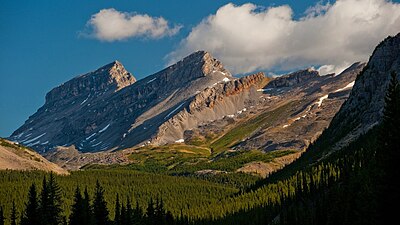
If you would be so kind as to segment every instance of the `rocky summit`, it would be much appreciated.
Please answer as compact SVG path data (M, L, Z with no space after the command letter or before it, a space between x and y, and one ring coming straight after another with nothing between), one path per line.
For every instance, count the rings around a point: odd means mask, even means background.
M100 68L95 71L74 78L50 91L46 96L46 103L18 129L12 134L11 139L31 147L39 151L44 152L57 146L73 146L82 151L95 151L132 146L147 141L157 132L157 128L189 103L188 100L201 91L216 84L234 79L218 60L214 59L209 53L200 51L193 54L173 65L155 74L149 76L142 80L138 81L117 61Z
M306 69L273 79L265 76L262 72L238 78L233 77L223 64L205 51L197 51L165 69L138 81L116 61L92 72L76 77L50 91L46 96L46 103L18 129L13 133L10 139L28 146L42 153L61 148L75 149L81 152L96 152L110 150L124 149L135 146L160 145L175 143L195 144L201 141L208 144L214 152L230 149L256 149L267 151L283 149L304 150L328 125L330 121L348 96L357 74L365 65L359 62L338 75L332 74L321 77L316 70Z

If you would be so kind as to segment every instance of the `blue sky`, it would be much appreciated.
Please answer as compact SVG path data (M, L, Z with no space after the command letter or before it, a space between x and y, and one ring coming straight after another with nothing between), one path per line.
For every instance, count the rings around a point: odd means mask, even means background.
M69 0L47 1L24 1L0 1L0 136L7 137L44 103L45 94L53 88L77 75L91 71L114 60L119 60L138 80L160 70L168 63L178 59L196 49L203 48L227 63L227 67L236 73L246 73L258 70L273 72L286 71L308 66L321 66L326 64L328 69L341 67L341 61L334 61L332 55L325 55L320 48L313 49L313 55L319 53L323 55L316 60L312 57L302 57L310 47L306 45L278 51L269 46L277 46L272 38L276 36L276 40L281 40L278 35L289 31L306 40L310 39L302 32L318 25L325 33L325 21L337 14L342 8L333 1L328 2L297 0L251 1L252 5L242 5L250 1L189 1L185 0L169 1L73 1ZM91 18L102 10L111 8L127 17L146 14L152 19L161 17L168 21L168 28L181 27L177 32L155 37L150 35L132 36L118 40L105 40L96 36L93 23L89 25ZM389 29L379 35L375 35L358 45L349 47L351 51L339 57L344 62L359 59L364 60L367 54L383 36L394 33L398 28ZM399 11L396 3L387 3L383 0L372 0L378 3L372 6L369 2L365 7L374 15L390 14L384 12ZM229 24L236 15L243 15L243 20L248 20L242 29L248 29L246 36L234 35L239 30L231 30L236 24ZM253 41L263 46L262 53L253 54L235 46L240 46L246 43L251 50ZM358 30L353 36L376 33L371 24L365 29ZM296 41L289 37L282 42L282 50ZM220 42L210 45L207 37ZM378 25L389 18L384 18L374 23ZM253 39L251 31L257 31ZM348 3L344 8L352 8ZM344 24L342 34L347 29ZM385 7L378 4L383 2ZM270 43L265 46L261 43Z

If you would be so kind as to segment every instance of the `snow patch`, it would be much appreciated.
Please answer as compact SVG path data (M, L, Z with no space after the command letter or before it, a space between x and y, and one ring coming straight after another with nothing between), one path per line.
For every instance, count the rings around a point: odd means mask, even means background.
M168 114L164 119L168 118L168 117L178 110L181 106L184 106L182 105L186 102L184 102L182 103Z
M225 79L224 77L222 81L225 82L229 82L231 80L229 78L225 77ZM222 73L222 72L221 71L221 73Z
M179 139L174 142L176 143L184 143L184 139Z
M88 96L85 100L80 103L80 105L82 105L89 99L90 95L88 95Z
M88 140L92 138L92 137L96 135L96 132L94 133L85 139Z
M28 144L37 140L46 134L47 133L44 133L34 138L23 142L23 144Z
M156 80L157 78L158 77L154 78L148 81L147 84L148 84Z
M20 132L20 134L15 136L15 139L17 139L21 138L24 133L23 131L21 134Z
M101 144L103 142L101 141L93 145L91 145L91 147L95 147Z
M355 83L355 81L354 81L350 83L346 86L342 88L338 89L335 91L334 92L334 93L342 91L353 87Z
M28 144L26 145L29 147L40 144L40 141L36 141L36 142Z
M235 116L232 114L229 115L227 115L227 117L232 118Z
M320 100L317 102L319 108L322 104L323 100L327 99L328 97L328 95L326 95L324 96L318 99Z
M108 125L104 127L104 128L99 131L99 133L101 133L108 129L108 128L110 125L109 123Z
M282 127L285 128L289 126L289 124L287 124Z

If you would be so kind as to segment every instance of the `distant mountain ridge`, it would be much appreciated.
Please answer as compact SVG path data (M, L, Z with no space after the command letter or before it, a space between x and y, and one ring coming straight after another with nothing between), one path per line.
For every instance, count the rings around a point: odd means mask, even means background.
M18 129L13 133L10 139L29 146L42 153L61 147L73 147L81 152L93 152L122 149L137 146L190 142L196 139L203 140L211 135L212 151L219 151L223 149L256 149L267 151L282 149L303 150L323 131L348 95L348 91L358 72L363 68L364 64L356 64L339 75L320 76L316 70L310 69L303 70L274 79L265 77L264 73L258 73L240 78L233 77L223 64L205 51L197 51L165 69L138 81L117 60L92 72L76 77L53 89L46 96L46 103ZM226 140L226 136L245 123L251 123L259 119L263 124L253 124L245 131ZM274 116L275 110L280 111L278 117ZM322 104L323 101L330 101L330 104Z
M149 76L142 80L138 81L118 62L111 63L93 72L79 76L51 90L46 96L46 103L19 128L12 134L11 139L28 145L42 152L57 146L68 146L73 145L81 151L98 151L138 144L150 138L156 131L156 127L177 112L175 109L197 93L218 83L234 79L218 60L214 59L209 53L199 51L185 58L181 61L155 74ZM151 119L152 127L145 127Z

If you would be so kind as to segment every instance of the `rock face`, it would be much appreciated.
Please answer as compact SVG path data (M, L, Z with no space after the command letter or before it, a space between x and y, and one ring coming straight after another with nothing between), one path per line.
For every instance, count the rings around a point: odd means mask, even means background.
M215 59L207 52L199 51L187 57L175 64L138 82L124 68L119 62L113 62L93 72L79 76L50 91L46 96L46 102L38 111L27 120L25 124L14 132L10 138L32 147L41 153L59 146L75 146L81 151L100 151L128 147L147 142L157 133L160 126L189 104L192 98L198 93L209 87L215 86L235 79L223 66L219 61Z
M119 90L136 82L136 79L127 71L125 69L121 63L117 61L104 66L93 72L88 73L77 77L55 88L49 92L46 96L46 103L48 107L57 106L61 106L66 103L72 103L73 101L80 100L76 98L87 96L87 101L92 96L103 95L108 92L114 92Z
M56 158L66 157L61 149L72 149L68 154L68 158L75 157L78 151L83 152L109 151L137 146L189 142L196 139L208 140L218 142L218 137L230 135L229 141L234 137L243 137L230 145L229 149L257 149L268 151L281 149L302 150L326 128L333 116L347 97L357 73L361 70L364 64L355 64L340 75L319 76L317 71L310 69L303 70L274 79L267 78L262 72L240 78L233 77L219 61L206 52L200 51L192 54L165 69L138 81L118 62L111 63L93 72L79 76L51 90L46 96L46 103L18 129L12 135L10 139L29 146L40 152ZM245 131L235 132L238 127L246 127ZM103 161L114 161L108 155ZM55 154L47 154L49 150Z
M387 38L376 47L366 67L359 75L356 80L353 88L349 97L333 120L331 125L324 135L334 137L338 137L331 144L335 143L334 150L346 145L361 134L364 133L381 121L384 107L384 99L390 79L390 73L393 71L397 72L398 78L400 75L400 33L395 36Z
M65 175L69 173L55 164L50 162L46 159L34 151L18 144L9 141L4 139L0 139L0 170L3 170L7 169L12 170L41 170Z
M260 94L256 91L258 86L266 79L263 73L259 73L238 79L227 81L208 87L194 96L185 107L176 114L161 125L158 129L157 135L149 142L157 145L175 142L179 142L184 139L184 131L191 130L197 128L199 124L213 123L213 121L225 118L227 115L231 115L244 108L248 101L259 97Z
M290 74L279 77L275 79L268 84L267 88L275 88L290 87L304 82L310 80L320 77L318 71L310 69L302 70L298 71Z
M243 99L236 102L238 111L226 113L220 120L214 117L206 118L213 122L204 121L196 127L185 133L188 140L206 140L213 136L223 136L212 142L211 146L221 149L248 150L258 149L263 151L284 150L303 150L320 135L330 122L348 96L358 73L363 69L366 63L356 63L340 74L320 76L317 71L310 69L300 71L274 79L262 88L255 90L253 89L231 97ZM218 111L219 107L227 107L230 97L224 98L209 94L212 101L199 101L209 103ZM246 78L260 84L261 77L257 74ZM207 115L207 107L200 107L197 103L195 108L200 110L202 115ZM180 118L185 118L187 114L183 113ZM226 88L220 88L220 92ZM179 121L175 123L179 125Z

